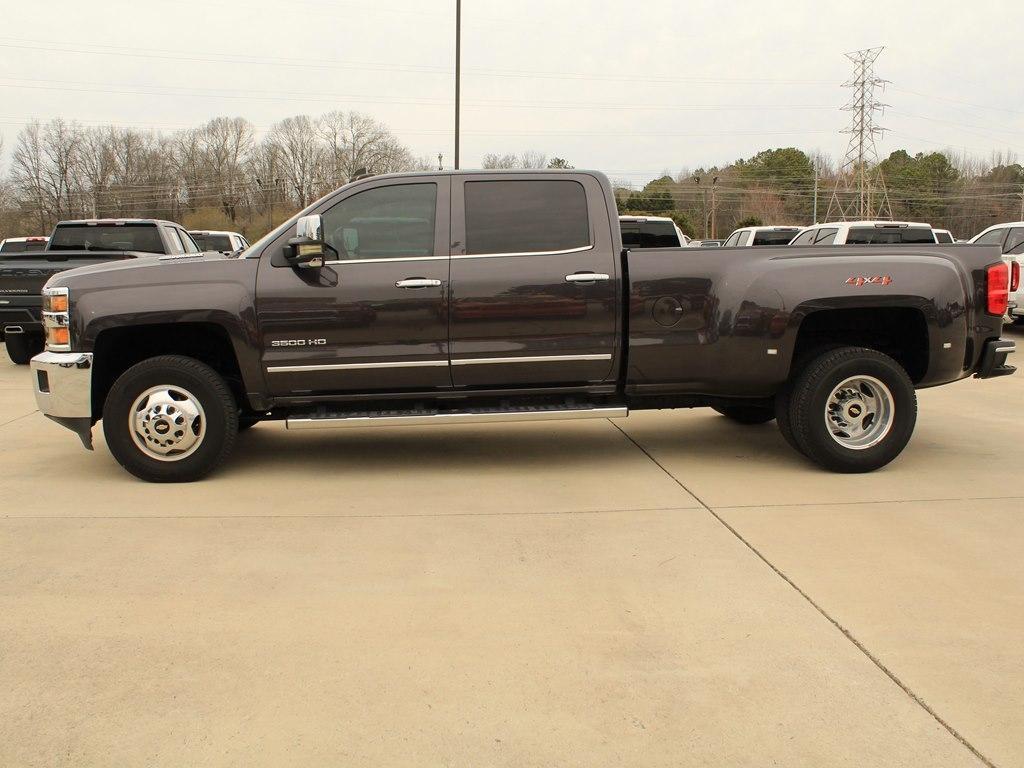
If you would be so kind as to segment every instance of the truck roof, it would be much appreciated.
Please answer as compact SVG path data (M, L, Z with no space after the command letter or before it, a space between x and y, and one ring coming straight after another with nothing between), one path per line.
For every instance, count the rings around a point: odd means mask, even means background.
M103 219L91 219L69 220L59 221L56 226L58 227L66 225L115 225L144 224L180 226L173 222L166 220L147 218L105 218Z
M826 222L815 224L804 228L809 229L817 227L922 227L931 228L930 223L907 221L879 220L860 220L856 221L848 221Z

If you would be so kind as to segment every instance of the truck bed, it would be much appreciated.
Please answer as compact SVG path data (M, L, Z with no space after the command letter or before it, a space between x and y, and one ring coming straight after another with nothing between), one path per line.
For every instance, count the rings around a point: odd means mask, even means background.
M696 249L681 248L629 251L624 259L628 283L626 392L634 394L679 393L712 393L740 397L770 397L787 378L795 355L813 334L834 319L859 311L865 338L890 337L894 348L906 342L908 334L917 333L924 346L909 363L912 378L918 387L946 383L970 375L977 367L985 341L1000 337L1001 320L985 313L985 267L1001 262L997 247L947 244L918 246L908 245Z

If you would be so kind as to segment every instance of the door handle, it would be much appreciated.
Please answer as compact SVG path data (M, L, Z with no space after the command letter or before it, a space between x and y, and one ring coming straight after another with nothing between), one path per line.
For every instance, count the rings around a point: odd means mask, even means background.
M396 288L412 289L430 287L437 287L441 286L441 281L437 279L413 278L409 278L395 282Z
M611 278L608 274L598 273L575 273L564 276L567 282L578 283L584 283L600 281L607 281Z

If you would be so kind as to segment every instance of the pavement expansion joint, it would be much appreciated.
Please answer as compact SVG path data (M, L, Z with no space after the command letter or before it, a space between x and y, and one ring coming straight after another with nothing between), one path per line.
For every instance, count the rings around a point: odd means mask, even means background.
M750 542L712 508L677 478L642 445L618 425L610 421L621 434L694 499L727 530L795 591L810 605L848 639L853 645L910 698L925 711L944 729L988 768L997 768L996 764L982 753L906 684L846 628L820 605L791 578L775 565Z

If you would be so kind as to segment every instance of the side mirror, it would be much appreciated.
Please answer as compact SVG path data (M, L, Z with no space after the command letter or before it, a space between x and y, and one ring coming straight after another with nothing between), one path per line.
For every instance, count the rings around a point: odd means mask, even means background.
M323 240L323 227L321 215L307 215L299 218L296 227L296 236L290 239L284 250L287 261L293 266L299 268L321 268L332 252L335 256L338 252Z

